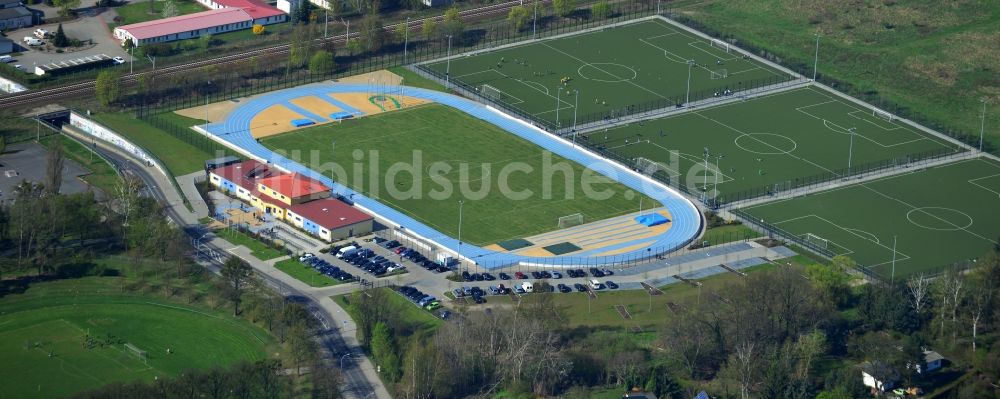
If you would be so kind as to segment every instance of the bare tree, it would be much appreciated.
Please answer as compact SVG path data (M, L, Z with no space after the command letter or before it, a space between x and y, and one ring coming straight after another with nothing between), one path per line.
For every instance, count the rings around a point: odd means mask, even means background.
M740 397L746 399L750 397L751 390L757 379L755 362L758 361L757 344L750 341L742 341L736 345L726 364L726 373L740 385Z
M65 157L61 141L57 139L50 142L47 155L46 164L46 175L45 186L49 195L57 195L60 191L62 180L62 174L64 167Z
M981 321L983 317L991 306L993 295L992 289L987 287L980 287L970 290L969 306L968 315L971 326L972 350L974 354L977 349L977 336Z
M910 294L910 301L917 314L920 315L929 298L930 292L931 280L922 274L919 274L909 279L906 284Z

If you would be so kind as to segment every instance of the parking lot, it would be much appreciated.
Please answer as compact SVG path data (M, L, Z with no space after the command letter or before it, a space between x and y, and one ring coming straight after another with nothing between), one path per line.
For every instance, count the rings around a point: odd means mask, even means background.
M44 182L46 173L47 150L40 145L32 143L9 145L0 158L0 200L12 200L14 188L24 180L35 182ZM86 191L89 186L78 178L90 172L71 160L65 159L60 192L66 194Z
M35 66L55 62L72 60L94 55L105 54L111 57L121 56L127 60L131 58L112 36L107 24L102 16L109 11L85 15L81 14L80 18L63 24L64 31L68 37L83 41L93 40L93 45L85 45L78 49L67 49L60 53L50 44L51 38L45 39L46 45L38 47L30 47L24 46L23 37L28 36L34 37L33 32L40 28L48 30L52 35L57 29L59 24L44 24L6 32L6 36L15 42L22 54L14 56L16 61L12 64L23 65L28 72L33 72Z

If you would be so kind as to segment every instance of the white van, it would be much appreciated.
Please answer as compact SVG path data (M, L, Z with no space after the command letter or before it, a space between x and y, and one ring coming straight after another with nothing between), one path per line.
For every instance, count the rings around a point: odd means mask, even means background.
M524 293L529 293L533 292L533 283L531 282L523 282L522 285L522 289L526 292Z
M595 290L599 290L604 288L602 283L595 279L591 279L589 284L591 288Z
M357 251L359 249L355 246L351 245L352 246L347 246L340 249L335 256L338 258L342 258L351 254Z
M41 40L36 38L27 37L26 36L24 41L27 46L40 46L44 44L45 43Z
M38 28L33 32L34 36L40 39L42 39L46 38L51 34L46 29Z

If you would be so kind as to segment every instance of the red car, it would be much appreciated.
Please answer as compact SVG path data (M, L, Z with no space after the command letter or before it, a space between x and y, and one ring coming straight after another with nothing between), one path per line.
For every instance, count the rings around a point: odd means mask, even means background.
M527 277L521 272L516 272L515 274L515 278L518 279L524 279Z
M403 246L400 246L394 249L394 253L399 254L406 250L407 248Z

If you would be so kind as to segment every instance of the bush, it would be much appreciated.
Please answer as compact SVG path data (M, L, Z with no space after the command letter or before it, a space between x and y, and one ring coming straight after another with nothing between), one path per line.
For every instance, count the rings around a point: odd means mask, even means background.
M261 35L265 33L265 28L264 26L259 24L255 24L254 26L253 24L252 30L253 34L257 35Z

